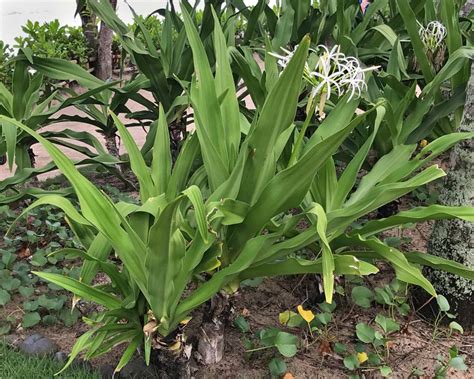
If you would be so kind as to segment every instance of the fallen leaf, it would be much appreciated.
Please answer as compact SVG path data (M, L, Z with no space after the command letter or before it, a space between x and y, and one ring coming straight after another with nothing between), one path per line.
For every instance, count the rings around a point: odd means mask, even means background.
M330 345L329 341L322 341L319 346L319 350L322 355L331 355L332 353L331 345Z
M152 334L155 330L157 326L157 325L156 321L150 321L143 327L143 331L146 336L148 336Z
M249 316L250 315L250 311L246 308L243 308L241 312L241 314L245 317Z
M31 251L28 247L24 247L20 249L18 253L18 258L21 259L25 259L31 256Z
M289 373L286 373L283 377L283 379L293 379L295 378L292 374L288 372Z
M302 306L303 305L298 305L297 309L302 318L308 323L310 323L315 317L315 316L311 310L304 310Z

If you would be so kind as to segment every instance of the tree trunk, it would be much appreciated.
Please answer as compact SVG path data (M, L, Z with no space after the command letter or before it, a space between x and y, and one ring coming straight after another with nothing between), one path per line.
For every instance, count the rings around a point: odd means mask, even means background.
M112 135L106 135L104 136L105 140L105 146L108 152L114 157L118 159L120 159L120 155L116 139L116 135L115 133Z
M80 12L83 33L87 42L87 45L91 52L90 51L91 56L95 57L97 53L97 41L98 29L96 21L96 15L91 12L85 6Z
M440 195L440 199L443 204L451 206L474 206L474 140L470 139L457 144L453 149L450 156L450 168ZM435 223L429 246L429 253L434 255L453 260L474 269L474 223L458 220L443 220ZM467 328L472 328L474 324L474 281L461 278L455 275L441 271L426 269L427 277L433 284L438 293L446 296L451 306L451 311L458 314L457 321ZM471 68L471 78L469 82L464 112L460 130L464 132L474 132L474 63Z
M112 50L113 32L102 20L100 28L98 46L95 74L96 77L102 80L106 80L111 79L112 75ZM114 10L116 9L117 5L117 0L109 0Z

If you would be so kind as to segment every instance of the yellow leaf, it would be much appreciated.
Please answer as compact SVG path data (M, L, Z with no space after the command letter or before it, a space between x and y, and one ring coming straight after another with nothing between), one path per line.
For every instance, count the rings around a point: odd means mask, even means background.
M179 323L184 326L188 324L191 321L192 317L188 317L184 319Z
M363 352L357 354L357 358L360 364L361 362L361 364L367 361L368 360L368 356L367 353Z
M297 309L302 318L308 323L310 323L315 317L315 316L311 310L304 310L302 306L303 305L298 305Z

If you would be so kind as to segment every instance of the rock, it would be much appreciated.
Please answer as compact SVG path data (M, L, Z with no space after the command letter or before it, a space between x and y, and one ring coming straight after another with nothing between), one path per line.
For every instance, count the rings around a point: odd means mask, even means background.
M48 338L43 336L39 334L33 334L25 339L19 346L20 351L28 355L37 356L41 356L52 355L56 353L59 349L58 345L53 341Z
M157 368L151 365L147 366L143 358L141 357L135 357L121 370L119 378L130 379L144 379L161 378L164 376L159 375Z
M222 360L224 351L224 328L223 324L219 321L214 321L216 322L207 323L203 325L201 329L201 333L198 344L198 355L200 363L207 365L218 363Z

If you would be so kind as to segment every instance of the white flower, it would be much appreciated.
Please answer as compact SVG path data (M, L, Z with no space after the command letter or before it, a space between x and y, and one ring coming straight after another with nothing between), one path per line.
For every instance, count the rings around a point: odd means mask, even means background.
M340 51L340 46L336 45L330 49L324 45L320 45L317 50L311 49L312 52L316 54L318 58L314 67L310 67L306 62L304 73L304 78L308 84L312 87L310 99L318 97L324 96L323 104L334 94L340 96L350 92L349 101L355 97L360 97L362 93L367 87L365 79L365 72L377 69L377 67L362 68L360 63L355 57L347 56ZM285 68L293 56L295 52L281 48L286 55L272 53L270 54L278 59L278 63L281 67Z
M447 35L447 29L443 24L438 21L431 21L425 28L420 23L419 35L423 43L427 49L432 51L436 50L443 42Z

